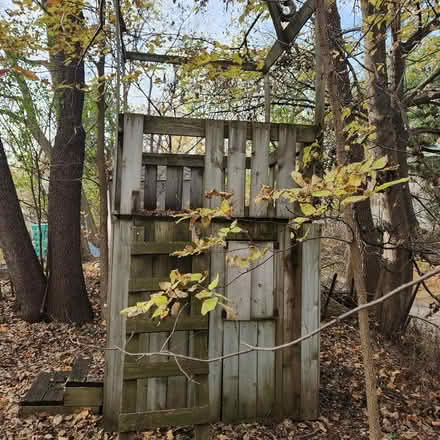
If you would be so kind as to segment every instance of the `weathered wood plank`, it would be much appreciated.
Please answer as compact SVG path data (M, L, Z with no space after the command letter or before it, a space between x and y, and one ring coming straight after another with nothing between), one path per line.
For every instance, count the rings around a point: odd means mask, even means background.
M190 198L190 208L193 209L199 208L203 206L203 169L191 168L191 175Z
M129 282L129 293L136 292L157 291L161 289L159 283L165 281L169 281L164 278L160 279L152 278L132 278Z
M270 131L270 124L265 124L253 123L253 130L252 155L251 182L249 208L249 215L252 217L267 217L268 209L268 203L264 202L257 204L255 201L256 197L260 190L262 185L269 185L269 153Z
M174 327L175 322L175 318L167 318L161 322L151 320L147 317L136 317L127 319L127 324L126 333L139 333L150 332L154 333L171 331ZM181 317L176 327L176 331L191 330L207 330L209 327L209 321L207 316L190 316L188 317Z
M27 406L20 406L18 414L21 417L27 417L33 415L41 415L45 414L52 415L69 415L81 412L87 409L94 414L98 414L102 413L102 406L90 407L72 407L66 406L59 404L61 405L49 405Z
M262 260L258 260L253 266L251 273L251 308L250 313L251 319L260 318L268 318L273 317L274 313L274 246L273 242L261 242L258 247L265 249L268 249L268 253L264 256Z
M292 247L294 243L291 241L289 228L285 226L283 249L285 249L284 256L284 304L283 333L284 343L295 339L301 335L302 306L301 279L302 256L301 243L296 243L296 246ZM285 415L289 415L297 419L300 417L301 387L301 347L298 345L283 350L283 411Z
M278 189L291 188L294 184L290 173L295 170L296 156L296 127L289 125L282 125L280 128L280 140L278 146L277 162L278 168L277 185ZM293 216L293 205L289 203L286 199L280 198L276 203L276 218L289 218Z
M148 379L147 409L150 410L157 409L166 409L166 402L167 378L155 378L153 379ZM149 348L150 352L159 352L163 348L168 350L168 344L164 345L168 336L168 332L161 332L161 333L150 334L150 343ZM167 357L163 356L151 356L150 361L159 364L164 363L168 361Z
M67 386L65 390L64 397L64 405L74 407L95 407L102 406L103 402L103 386L97 387L91 387L87 386L81 387L71 387Z
M228 144L228 163L227 186L227 192L234 192L233 201L233 217L244 217L245 197L245 186L246 164L246 142L247 122L231 122L230 127L230 136Z
M51 373L44 372L39 374L29 390L26 394L23 400L23 404L31 404L36 403L42 401L44 396L48 389L51 377Z
M183 179L182 200L182 209L189 209L190 207L191 193L191 169L187 167L183 167Z
M157 165L145 165L144 190L144 209L149 210L155 210L157 207Z
M159 363L157 361L141 360L134 363L126 363L124 367L124 379L126 380L144 378L168 377L177 376L185 376L185 372L188 376L197 375L208 374L209 370L208 364L189 360L178 359L179 366L177 363L172 357L171 360L167 360Z
M270 50L264 62L263 73L267 73L271 67L288 47L292 44L303 27L313 14L314 10L314 0L307 0L288 25L283 31L284 39L276 41Z
M168 166L167 169L166 194L165 205L165 209L178 210L182 210L182 202L183 180L183 167L178 167Z
M213 421L219 421L221 417L222 373L222 362L217 362L210 365L209 378L209 391L211 412ZM223 352L223 324L222 309L218 307L213 311L209 313L209 332L208 357L211 358L221 356ZM225 281L225 251L222 247L214 250L210 254L210 268L211 278L215 278L218 273L219 277L219 282L217 292L222 295L225 295L224 289Z
M174 65L190 64L195 62L193 57L186 57L182 56L161 54L145 53L131 51L127 51L126 54L127 59L141 61L157 63L164 63ZM244 59L242 63L238 63L231 60L211 60L206 63L212 66L217 66L222 69L230 67L240 67L244 71L260 71L256 63L245 62Z
M204 155L181 154L163 153L143 153L142 160L143 165L158 166L176 166L181 167L200 168L204 168Z
M208 405L196 408L191 408L171 409L155 411L149 411L141 413L133 413L121 414L120 419L120 432L143 431L147 429L173 425L203 424L209 422L210 418L209 406Z
M72 370L69 376L69 382L86 382L88 373L91 362L91 359L83 358L76 358L73 362L72 366Z
M235 267L228 265L226 269L226 295L235 311L237 320L250 320L251 316L251 273L246 269ZM238 256L244 258L248 257L248 249L249 245L247 242L229 241L227 251L229 256Z
M68 379L70 372L55 372L51 373L51 377L49 383L48 389L43 398L44 403L47 405L52 405L64 402L63 401L64 395L64 387Z
M213 122L212 120L206 119L176 118L170 117L144 116L145 120L144 131L145 134L156 134L199 137L206 137L206 123ZM316 138L316 127L312 125L298 124L294 124L297 128L297 142L312 143ZM270 138L273 142L279 140L279 124L271 124L270 134ZM229 138L230 121L224 121L224 138ZM252 122L247 122L247 140L252 140Z
M119 184L117 186L120 193L120 204L119 209L115 207L116 212L120 214L131 214L133 209L132 202L132 191L140 191L142 153L143 141L143 127L144 121L142 115L126 114L124 117L124 134L122 154L122 159L120 162L121 171Z
M305 226L309 240L302 242L302 287L301 291L302 295L302 306L301 335L304 335L320 327L320 225L314 224ZM319 334L301 343L301 418L305 420L310 419L316 419L319 415L319 362L320 340Z
M239 358L236 356L223 360L223 374L222 387L223 391L222 396L222 421L226 423L236 422L238 420L239 410L238 388L239 372ZM235 353L239 350L239 321L225 321L223 337L224 341L224 354Z
M275 256L275 294L274 301L275 315L277 316L276 325L276 345L281 345L284 341L283 323L284 313L284 252L281 252L285 244L284 235L286 228L280 225L278 229L278 236L277 240L278 244L278 248ZM277 417L283 417L283 353L282 349L275 352L275 392L274 415Z
M205 158L204 183L204 194L214 189L218 191L224 191L224 172L223 168L224 146L224 121L210 121L212 120L206 122L206 143L205 147L206 151ZM204 207L213 208L217 207L222 200L218 197L213 197L209 199L205 198L203 201Z
M133 243L131 247L131 255L168 255L176 251L184 249L186 245L191 245L191 242L187 241L154 241L150 242L145 242Z
M111 350L106 350L105 357L105 378L104 382L106 391L104 403L104 421L106 429L111 432L118 431L118 422L121 405L122 389L122 376L124 360L124 354L118 350L114 349L116 347L125 347L125 326L126 318L120 314L121 310L127 307L128 297L128 287L130 260L130 253L131 231L132 221L120 219L113 226L112 278L109 305L109 313L110 317L107 329L107 346Z
M242 419L256 419L257 389L257 352L252 352L239 357L239 417ZM239 324L240 330L240 346L244 343L252 345L257 345L257 323L252 321L246 322L241 321Z
M157 209L160 210L165 210L166 190L167 171L167 167L163 166L158 166L157 173L157 192L156 196L157 198Z
M209 408L209 375L198 375L195 378L198 383L193 383L194 387L188 389L189 393L194 392L194 405L198 407L208 407L209 421L213 420ZM193 332L192 336L193 342L191 347L193 356L203 359L208 359L208 331L200 331L198 332ZM204 255L194 256L192 260L192 273L201 273L209 269L210 262L209 259L209 254ZM201 424L195 427L195 436L197 440L201 440L207 437L209 426L207 425ZM198 316L201 312L201 302L196 300L191 303L191 315Z
M257 354L257 417L268 417L274 415L275 383L275 352L258 351ZM258 346L267 347L273 347L275 344L275 329L276 325L275 321L260 321L258 324Z

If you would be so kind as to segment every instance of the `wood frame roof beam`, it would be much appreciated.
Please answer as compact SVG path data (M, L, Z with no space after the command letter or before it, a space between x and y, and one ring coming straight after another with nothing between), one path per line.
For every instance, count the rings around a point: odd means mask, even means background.
M291 20L287 27L283 31L284 40L278 39L274 44L267 55L264 63L263 72L264 74L268 72L272 66L289 46L290 46L306 23L311 17L315 10L315 0L307 0L301 8Z

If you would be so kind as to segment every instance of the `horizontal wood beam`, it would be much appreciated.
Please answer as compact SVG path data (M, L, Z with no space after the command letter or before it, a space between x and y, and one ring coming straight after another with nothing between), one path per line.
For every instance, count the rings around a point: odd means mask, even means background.
M173 425L182 425L205 424L211 422L210 407L208 405L199 407L152 411L136 413L131 413L121 414L119 418L119 432L126 432L143 431L147 429Z
M128 334L133 333L144 333L161 332L172 331L174 328L176 331L197 330L206 330L209 326L208 316L191 316L181 317L177 325L175 327L175 318L167 318L160 322L152 320L145 316L137 316L139 317L128 318L126 322L126 331Z
M131 245L131 255L167 255L176 251L179 251L184 249L186 245L190 245L193 243L186 241L164 242L152 241L150 242L136 242Z
M144 118L144 134L156 134L180 136L201 137L205 137L206 131L206 123L210 121L206 119L184 118L150 116L146 115ZM311 143L315 141L316 137L317 129L314 125L299 124L295 124L297 131L296 140L300 143ZM270 141L279 141L279 129L285 124L280 124L270 123ZM247 133L247 139L252 140L253 125L260 123L252 122L248 122ZM224 121L225 128L224 137L229 139L229 127L232 121Z
M188 360L179 360L179 364L174 360L163 362L154 362L141 360L134 362L126 362L124 366L124 379L129 380L147 378L166 377L202 375L209 373L209 364Z
M306 23L311 17L315 10L314 1L316 0L307 0L298 12L294 16L283 32L284 40L277 40L272 47L267 55L264 63L263 72L264 74L268 72L272 66L289 46L293 43L295 39Z
M181 65L193 63L197 64L197 57L189 57L170 55L156 54L136 52L130 52L126 52L126 58L133 61L138 61L176 65ZM230 60L211 60L199 66L211 65L225 69L232 67L240 67L244 71L250 71L261 72L256 63L242 62L244 63L237 63Z

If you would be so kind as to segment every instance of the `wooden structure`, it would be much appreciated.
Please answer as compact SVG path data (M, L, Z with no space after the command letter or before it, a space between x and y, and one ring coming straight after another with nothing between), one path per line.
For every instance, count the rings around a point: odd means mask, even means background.
M254 199L262 184L289 188L293 183L290 176L303 145L314 141L318 132L314 126L168 118L126 114L121 118L114 173L113 204L113 254L111 291L105 378L104 417L107 431L139 431L156 426L182 424L200 424L196 434L203 439L206 424L220 420L230 422L291 416L298 419L317 418L319 408L319 335L291 348L274 352L255 352L209 364L190 361L180 361L162 356L138 357L127 353L157 352L162 349L203 358L211 358L238 351L242 343L263 346L274 346L297 338L317 328L320 314L319 243L319 226L309 225L308 241L293 243L287 223L292 214L285 202L254 204ZM218 309L202 318L196 302L187 307L177 323L171 317L158 325L144 317L126 318L119 313L127 306L146 299L175 268L182 272L197 272L208 270L211 276L220 275L220 291L234 303L238 320L227 320ZM233 215L248 232L236 234L228 242L228 246L196 257L170 258L169 253L182 248L193 239L187 223L176 224L171 214L186 208L216 207L219 200L205 198L204 193L214 189L234 192ZM205 139L205 155L143 153L144 138L148 134L201 137ZM249 243L269 249L268 258L250 272L226 266L225 254L246 254ZM211 233L224 224L224 218L212 223L209 230L196 233Z
M73 363L72 370L49 373L45 372L40 373L23 399L20 403L19 415L24 416L41 413L54 414L67 414L86 408L95 413L100 413L102 410L103 394L103 384L98 382L87 382L88 371L90 363L90 359L76 359Z

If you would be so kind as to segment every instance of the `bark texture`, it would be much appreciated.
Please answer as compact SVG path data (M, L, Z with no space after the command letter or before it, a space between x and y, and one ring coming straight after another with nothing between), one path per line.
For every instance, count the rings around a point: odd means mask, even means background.
M361 5L365 36L364 41L368 94L369 121L376 134L375 151L379 156L388 155L389 165L398 165L397 169L388 172L386 178L392 180L408 177L408 171L406 157L407 137L403 123L400 105L401 101L397 95L392 99L393 92L388 80L387 67L386 34L386 23L382 18L393 12L393 20L400 20L400 15L395 15L400 9L400 4L394 5L397 9L388 12L385 2L374 5L367 0L361 0ZM377 289L377 296L379 297L399 286L412 280L413 276L411 246L411 237L416 224L410 196L408 184L394 185L386 190L384 197L385 226L383 260L383 267ZM412 297L412 289L407 289L383 303L377 309L377 318L381 331L390 338L397 335L406 321L409 301ZM403 74L403 61L396 56L396 47L393 43L394 49L393 58L394 78L400 83L395 85L397 94L402 86L400 80ZM394 23L394 34L396 29L396 23Z
M49 223L49 254L50 274L47 303L47 313L53 319L65 322L83 323L92 320L93 314L87 295L81 260L81 233L80 229L81 189L85 150L85 133L82 123L82 115L84 100L84 61L80 58L81 48L78 44L73 44L51 56L51 66L56 89L57 119L57 132L51 156L48 217ZM78 9L78 16L67 16L65 20L70 21L68 29L72 32L78 32L81 13Z
M105 147L105 86L103 80L99 87L99 99L97 105L98 114L97 133L97 165L99 180L99 192L100 196L99 200L100 212L99 235L100 239L100 291L102 310L105 315L105 309L104 304L107 303L108 290L109 260L108 227L107 223L108 215L107 194L108 188L106 168ZM103 55L98 62L98 77L103 78L105 73L104 68L105 58Z
M32 244L30 236L27 230L21 209L3 145L0 138L0 247L3 251L10 276L15 288L17 312L20 317L29 322L36 322L40 320L41 314L40 310L42 305L46 287L46 279Z
M340 20L336 3L323 2L317 2L317 22L320 48L323 58L325 75L327 80L329 101L332 109L336 139L338 165L342 166L354 161L356 157L356 147L344 131L342 115L347 103L343 100L352 92L347 90L349 83L343 89L340 80L345 77L348 81L348 73L337 56L330 56L336 52L331 51L331 40L341 34L335 35L335 27L340 29ZM361 310L359 314L359 325L366 387L369 430L369 440L382 440L377 394L376 375L370 336L368 310ZM350 229L351 235L350 252L354 269L353 272L358 301L359 305L365 304L367 300L367 272L362 265L368 260L365 242L361 235L361 224L366 219L357 217L365 212L365 206L360 208L356 204L345 207L344 218ZM348 154L345 149L347 145L351 147Z

